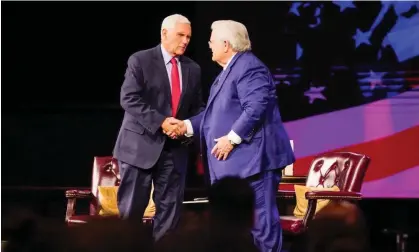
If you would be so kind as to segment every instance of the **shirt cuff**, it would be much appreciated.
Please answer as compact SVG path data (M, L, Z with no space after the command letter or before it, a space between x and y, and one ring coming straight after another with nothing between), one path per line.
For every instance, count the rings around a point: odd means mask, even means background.
M190 120L184 120L183 122L185 123L187 130L185 134L186 137L192 137L193 135L193 128L191 123Z
M240 144L242 141L241 137L236 134L232 129L228 134L227 137L228 139L236 144Z

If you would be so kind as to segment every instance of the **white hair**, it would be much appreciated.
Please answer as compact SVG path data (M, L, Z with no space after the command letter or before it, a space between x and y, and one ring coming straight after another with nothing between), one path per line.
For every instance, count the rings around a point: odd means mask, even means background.
M189 20L186 17L179 14L172 14L174 15L167 16L163 21L161 27L161 31L162 33L163 29L173 29L177 23L190 24L191 24Z
M212 23L211 28L216 34L219 39L223 40L228 41L231 46L232 46L233 50L237 52L241 52L251 50L251 43L246 27L241 23L231 20L219 20Z

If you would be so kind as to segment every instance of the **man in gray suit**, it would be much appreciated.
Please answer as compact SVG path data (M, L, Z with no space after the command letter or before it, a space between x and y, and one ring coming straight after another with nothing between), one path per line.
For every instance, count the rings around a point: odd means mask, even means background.
M129 57L125 78L121 90L121 105L125 111L123 122L113 152L114 156L119 162L121 181L118 192L118 208L123 219L141 219L149 200L152 180L154 184L153 198L156 206L153 235L155 240L159 239L168 231L176 227L179 220L181 206L183 199L188 158L188 150L185 142L192 140L178 135L180 131L184 133L185 129L179 129L178 119L182 120L197 114L205 108L201 96L201 70L198 64L189 58L183 55L189 43L191 36L191 24L186 17L176 14L166 17L163 21L161 28L161 44L153 48L136 52Z

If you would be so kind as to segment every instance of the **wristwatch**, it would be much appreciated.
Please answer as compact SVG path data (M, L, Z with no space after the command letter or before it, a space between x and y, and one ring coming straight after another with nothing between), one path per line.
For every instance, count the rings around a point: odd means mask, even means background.
M230 143L233 147L237 145L236 143L231 140L229 140Z

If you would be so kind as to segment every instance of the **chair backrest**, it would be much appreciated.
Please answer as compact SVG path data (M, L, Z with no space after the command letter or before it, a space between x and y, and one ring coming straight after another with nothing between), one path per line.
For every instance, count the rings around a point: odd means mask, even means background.
M92 179L91 190L93 195L97 198L98 192L98 186L119 186L120 181L120 177L118 164L116 160L111 156L105 156L101 157L94 157L94 161L92 175Z
M285 176L293 176L293 173L294 163L291 164L285 167L282 171L282 175ZM294 141L292 140L290 140L290 144L293 152L295 152L294 149Z
M335 185L339 187L341 191L360 192L365 174L370 162L370 158L365 155L349 152L330 152L318 156L312 161L307 179L306 186L311 187L321 187L328 188Z

